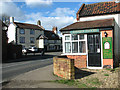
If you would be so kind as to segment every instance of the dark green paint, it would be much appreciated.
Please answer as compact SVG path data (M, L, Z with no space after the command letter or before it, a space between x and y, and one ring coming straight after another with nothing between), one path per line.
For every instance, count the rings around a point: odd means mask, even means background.
M112 45L112 37L104 37L102 38L103 48L103 59L112 59L113 58ZM104 44L107 42L109 42L110 46L110 49L104 49Z

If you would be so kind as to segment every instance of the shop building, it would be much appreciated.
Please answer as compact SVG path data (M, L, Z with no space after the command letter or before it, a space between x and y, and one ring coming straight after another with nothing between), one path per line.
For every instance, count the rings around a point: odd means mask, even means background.
M61 55L66 55L68 58L73 59L74 59L75 66L79 68L99 69L106 68L113 68L113 67L118 65L119 64L120 52L120 2L116 1L114 2L103 2L91 4L83 4L78 11L76 15L77 22L65 27L60 30L63 36L63 54Z

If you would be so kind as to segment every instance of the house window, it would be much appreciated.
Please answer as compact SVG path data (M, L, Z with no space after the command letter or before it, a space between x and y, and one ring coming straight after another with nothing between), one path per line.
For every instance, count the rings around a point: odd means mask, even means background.
M30 43L34 43L34 37L30 37Z
M24 29L20 29L20 34L25 34L25 30Z
M20 37L20 43L25 43L25 37Z
M80 35L76 34L68 34L64 35L64 41L63 39L64 47L63 45L64 49L63 47L64 51L63 49L64 53L81 53L79 54L84 53L86 53L86 47L87 35L85 34L78 34Z
M31 29L30 32L30 34L34 35L35 34L35 30Z

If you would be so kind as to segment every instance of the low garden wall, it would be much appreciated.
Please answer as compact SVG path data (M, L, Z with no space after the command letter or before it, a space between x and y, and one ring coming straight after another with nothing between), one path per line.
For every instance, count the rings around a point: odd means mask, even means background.
M54 74L65 79L75 79L75 74L74 63L74 59L70 59L65 56L57 56L53 58L53 70Z

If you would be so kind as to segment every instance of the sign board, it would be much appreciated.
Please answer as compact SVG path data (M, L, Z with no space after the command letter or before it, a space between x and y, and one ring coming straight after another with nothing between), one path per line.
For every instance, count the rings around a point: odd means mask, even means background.
M113 58L112 45L112 37L104 37L102 38L103 50L103 59L112 59Z
M89 29L87 30L78 30L70 31L71 34L75 34L84 33L92 33L99 32L99 29Z

